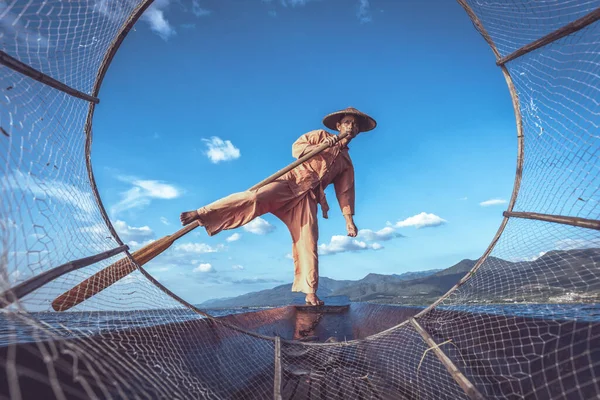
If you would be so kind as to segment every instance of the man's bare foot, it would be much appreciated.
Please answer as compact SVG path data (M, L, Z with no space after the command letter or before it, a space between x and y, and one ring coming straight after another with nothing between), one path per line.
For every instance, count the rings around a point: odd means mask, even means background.
M181 223L185 226L194 221L200 218L197 210L193 210L195 211L190 211L181 213L180 218Z
M314 293L310 293L306 295L305 301L307 305L311 305L315 306L324 305L324 302L318 298L316 294Z

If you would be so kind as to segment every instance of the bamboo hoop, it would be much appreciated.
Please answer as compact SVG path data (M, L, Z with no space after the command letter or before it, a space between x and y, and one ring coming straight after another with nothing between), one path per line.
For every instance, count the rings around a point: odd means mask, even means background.
M524 158L524 139L522 119L519 100L511 75L506 67L502 64L501 69L507 83L515 115L516 122L518 146L517 153L517 162L515 178L512 195L506 211L512 211L517 199L522 179L522 173ZM488 247L470 271L454 286L450 290L429 306L414 317L416 318L421 317L441 303L446 299L456 290L471 278L487 259L495 247L501 236L508 222L508 217L505 216L500 226ZM471 19L476 28L490 46L497 60L502 58L495 44L477 16L466 2L465 0L456 0L465 10Z

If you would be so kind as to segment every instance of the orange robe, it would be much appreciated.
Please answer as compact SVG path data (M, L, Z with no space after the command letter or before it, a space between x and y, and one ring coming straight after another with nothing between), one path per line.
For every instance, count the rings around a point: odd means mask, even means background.
M276 180L256 190L235 193L198 209L200 219L209 235L214 235L223 230L234 229L244 225L261 215L271 212L285 223L292 236L292 252L295 269L295 274L292 292L316 293L318 286L318 242L317 204L321 205L323 216L327 218L328 206L324 191L329 184L333 183L337 199L343 214L354 215L355 193L353 165L347 149L338 144L323 151ZM320 145L326 137L335 136L323 130L314 130L301 136L292 146L292 155L296 158L300 158Z

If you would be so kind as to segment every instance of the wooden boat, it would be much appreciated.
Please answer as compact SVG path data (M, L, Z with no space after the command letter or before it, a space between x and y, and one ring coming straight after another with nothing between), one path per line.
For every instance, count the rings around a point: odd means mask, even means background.
M468 398L409 322L421 309L363 303L352 303L346 306L307 307L289 306L210 319L204 318L180 323L116 331L87 337L19 344L0 349L0 396L14 397L9 378L18 370L19 391L23 398L50 398L49 394L62 392L65 398L101 397L266 399L279 396L284 399L367 399ZM497 398L522 398L534 393L537 398L553 398L553 393L564 392L565 387L574 387L586 377L600 375L600 365L589 363L588 356L597 359L600 351L600 323L546 320L533 318L434 310L419 322L431 335L457 367L484 395ZM597 393L594 385L579 387L579 392L592 397ZM563 351L568 353L568 363L557 362ZM473 331L473 327L485 327L485 331Z

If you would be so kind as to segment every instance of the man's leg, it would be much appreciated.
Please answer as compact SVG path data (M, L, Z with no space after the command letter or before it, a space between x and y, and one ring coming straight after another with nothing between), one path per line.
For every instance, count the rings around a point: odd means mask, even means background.
M292 287L292 291L297 292L302 292L307 294L306 301L313 305L322 304L316 295L319 277L318 270L318 235L317 202L310 195L306 195L291 209L284 211L278 210L273 213L281 219L286 225L290 231L292 238L292 253L295 267L294 282Z
M183 213L181 217L182 223L187 224L198 219L209 235L212 236L223 230L234 229L244 225L259 216L277 209L281 207L295 197L294 196L287 181L275 181L255 190L235 193L225 197L197 210Z

